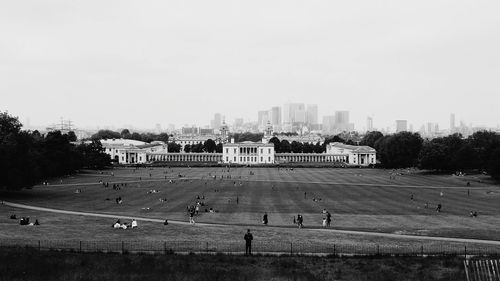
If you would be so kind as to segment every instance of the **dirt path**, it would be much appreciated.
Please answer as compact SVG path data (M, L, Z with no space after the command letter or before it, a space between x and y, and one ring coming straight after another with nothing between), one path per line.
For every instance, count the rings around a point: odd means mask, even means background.
M494 240L471 239L461 238L427 236L409 235L389 233L363 231L345 230L314 228L307 228L303 231L320 232L325 232L341 234L346 234L381 237L400 239L413 239L420 240L443 241L447 242L470 243L493 245L500 245L500 241ZM0 204L11 207L34 210L64 214L97 217L119 219L135 219L139 221L143 221L163 223L164 219L147 218L143 218L135 216L129 216L109 214L101 213L81 212L48 208L34 206L4 201ZM221 226L225 227L230 226L235 226L235 224L198 223L193 226ZM173 220L168 220L169 224L190 225L188 222ZM246 226L259 227L268 227L270 226L254 225L248 225ZM271 227L284 228L288 228L290 227L276 226Z

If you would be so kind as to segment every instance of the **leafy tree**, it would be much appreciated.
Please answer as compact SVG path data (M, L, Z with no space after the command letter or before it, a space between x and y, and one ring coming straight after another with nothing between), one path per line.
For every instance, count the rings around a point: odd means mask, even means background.
M278 153L281 151L280 146L280 140L276 137L272 137L269 141L269 143L273 143L274 145L275 152Z
M286 140L282 140L280 144L280 153L290 153L291 151L291 147L290 143Z
M422 146L423 140L418 133L405 132L401 132L390 136L385 136L379 139L375 144L379 158L384 167L389 168L396 168L413 167L417 165L420 152Z
M22 126L17 117L14 117L10 115L6 112L0 112L0 139L9 134L14 133L18 133L20 130Z
M490 175L494 178L498 180L500 180L500 147L496 147L492 152L490 156L490 158L487 164L487 170Z
M68 139L70 142L74 142L77 141L77 137L75 133L72 131L70 131L67 133Z
M98 169L102 169L110 165L111 159L109 155L105 153L101 143L99 140L94 140L89 143L83 143L77 146L78 151L82 157L82 166L88 168Z
M496 148L500 147L500 136L494 132L482 131L478 131L468 138L469 143L471 144L475 151L476 151L479 163L478 164L480 169L486 169L491 155Z
M176 153L180 152L181 148L181 145L173 142L169 143L167 145L168 152Z
M218 153L222 153L223 151L223 145L222 143L218 143L216 146L215 152Z
M98 132L91 136L91 139L117 139L121 138L121 137L120 133L112 131L113 130L99 130Z
M419 159L420 167L424 169L445 170L448 168L448 164L450 159L450 155L448 153L448 147L443 144L430 141L424 144L422 149L420 153Z
M290 144L291 148L291 151L294 153L301 153L302 151L302 143L296 141L292 141L291 146Z
M130 131L128 130L130 129L123 129L120 134L121 136L121 138L126 139L130 139L131 135Z
M184 152L188 153L191 152L191 145L190 144L186 144L184 147Z
M164 141L162 142L167 143L169 139L169 135L166 133L160 133L159 135L155 137L155 140L160 141Z
M383 134L381 132L377 131L373 131L369 132L364 136L360 142L360 145L368 146L370 147L374 147L376 141L382 137L383 137Z
M216 148L216 144L214 140L210 139L209 139L205 141L203 145L205 151L211 153L215 152Z
M322 153L326 151L326 147L320 144L320 142L317 142L314 146L314 153Z
M478 156L476 152L472 146L468 143L464 143L460 149L451 155L450 165L450 169L455 171L460 170L464 170L473 169L480 166Z
M191 146L191 152L196 153L200 153L204 152L204 147L203 143L200 142L200 143L195 144Z
M302 144L302 152L305 153L313 153L314 151L314 144L311 144L306 142Z

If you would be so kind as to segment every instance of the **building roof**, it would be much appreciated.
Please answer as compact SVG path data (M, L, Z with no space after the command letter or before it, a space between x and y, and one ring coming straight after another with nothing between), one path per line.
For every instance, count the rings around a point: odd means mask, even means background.
M270 143L255 142L249 141L243 141L245 142L235 143L228 143L224 144L225 147L230 146L238 147L243 146L247 146L264 147L274 147L274 144Z
M349 145L342 143L338 142L334 142L327 145L338 148L351 150L355 153L376 153L376 151L374 148L367 146L361 146Z
M100 140L102 145L106 145L111 146L111 145L124 146L132 146L145 145L148 143L144 142L135 140L127 139L103 139L101 140Z

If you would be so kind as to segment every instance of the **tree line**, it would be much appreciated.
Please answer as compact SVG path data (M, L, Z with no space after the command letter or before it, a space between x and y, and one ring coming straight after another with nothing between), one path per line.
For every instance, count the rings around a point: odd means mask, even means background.
M455 134L447 136L424 140L418 133L402 132L396 134L384 136L381 132L371 132L365 135L359 144L371 146L377 150L377 157L381 163L382 167L389 168L394 168L417 167L424 169L440 171L455 171L474 170L485 171L495 178L500 180L500 135L494 132L484 131L479 131L466 138L459 134Z
M155 141L161 141L167 143L170 136L166 133L155 134L153 133L143 133L131 132L127 129L124 129L120 132L109 130L100 130L96 133L91 136L91 139L95 140L108 139L121 139L119 138L141 141L148 143Z
M184 146L184 152L199 153L205 152L210 153L222 153L223 148L223 144L221 143L216 144L214 140L210 139L209 139L202 143L203 142L201 142L197 144L193 144L193 145L188 144Z
M90 168L101 169L109 165L111 160L109 155L105 154L101 144L98 140L94 140L88 143L83 143L76 145L71 142L76 141L76 135L72 132L63 135L60 131L52 131L45 134L41 134L37 131L31 131L21 130L22 126L17 117L14 117L5 112L0 112L0 188L16 189L31 186L49 178L70 174L81 168Z

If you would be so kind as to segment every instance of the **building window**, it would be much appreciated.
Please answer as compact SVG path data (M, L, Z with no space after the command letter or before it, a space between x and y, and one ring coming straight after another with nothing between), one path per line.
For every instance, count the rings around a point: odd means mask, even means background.
M236 158L237 159L235 155L234 160L234 162L236 162Z
M260 151L261 149L260 153L263 154L263 149L261 147Z
M268 157L268 162L271 162L271 157Z
M263 162L263 157L261 155L260 159L261 157L260 161Z
M227 155L226 158L226 162L229 162L229 159Z
M122 161L124 161L124 157L122 155Z
M236 154L237 150L238 149L234 148L234 154Z
M230 152L228 152L229 150L227 147L226 149L226 154Z

